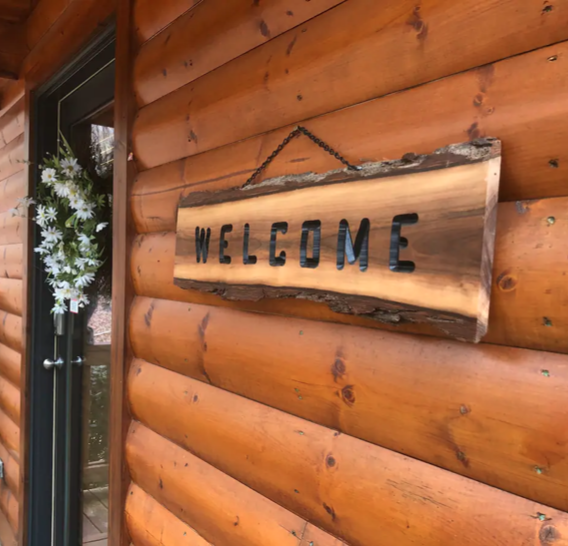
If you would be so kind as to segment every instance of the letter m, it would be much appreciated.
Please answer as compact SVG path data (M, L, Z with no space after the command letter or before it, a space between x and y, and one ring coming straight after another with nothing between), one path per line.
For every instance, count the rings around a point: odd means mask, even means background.
M197 263L201 262L206 263L207 261L211 232L210 228L205 229L198 226L195 230L196 259Z

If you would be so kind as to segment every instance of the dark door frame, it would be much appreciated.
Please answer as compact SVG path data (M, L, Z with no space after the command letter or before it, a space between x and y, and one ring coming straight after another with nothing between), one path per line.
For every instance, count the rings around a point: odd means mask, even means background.
M60 343L61 347L54 347L54 328L51 313L52 297L46 284L39 257L33 256L30 269L31 341L29 365L29 451L21 456L26 457L29 471L27 528L28 546L45 546L52 543L58 546L80 545L80 499L75 498L72 492L80 491L80 419L80 413L72 409L80 406L80 375L69 363L75 346L70 335L66 344ZM33 158L43 158L48 153L55 153L58 145L58 127L66 127L114 99L114 28L110 27L85 47L78 57L47 83L34 92L31 101L34 140L33 145ZM67 361L61 370L45 370L42 364L44 359L59 356ZM33 188L37 187L40 176L37 165L30 169ZM69 107L63 114L59 110L59 102L65 96L69 97ZM33 247L37 246L39 231L32 230ZM52 474L54 459L57 488L53 488ZM67 331L72 331L72 318L68 317ZM75 446L71 440L74 434L76 439ZM98 93L91 93L95 86ZM55 397L54 388L59 391Z

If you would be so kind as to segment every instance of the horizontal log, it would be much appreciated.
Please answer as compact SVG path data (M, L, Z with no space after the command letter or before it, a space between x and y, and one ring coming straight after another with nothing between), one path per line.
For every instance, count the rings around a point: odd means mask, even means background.
M25 79L20 79L16 81L11 81L6 85L0 98L0 117L3 117L6 112L24 96L25 92Z
M18 522L19 511L18 500L9 488L4 485L0 485L0 509L4 514L6 516L11 528L16 536L18 533Z
M132 422L127 439L125 453L133 480L177 517L193 527L201 536L218 546L308 546L297 539L312 531L312 525L191 454L138 423ZM317 546L343 546L342 542L321 531Z
M4 180L16 173L23 170L25 165L23 162L24 158L24 133L14 139L4 147L0 148L0 181Z
M125 510L125 518L130 537L137 546L206 546L210 544L186 524L179 519L136 485L132 484L128 491Z
M417 8L415 0L392 0L378 10L376 0L354 0L342 4L255 49L141 110L133 128L134 154L141 168L146 169L215 148L271 130L415 86L563 40L568 38L568 9L559 9L543 14L541 0L529 0L521 11L516 4L497 0L474 1L425 0ZM467 110L472 121L460 128L462 136L478 118L483 118L491 100L485 94L493 95L492 72L489 68L470 91ZM468 27L468 46L455 55L456 43L462 43L464 25ZM422 137L428 132L415 108L410 106ZM534 75L526 85L538 93L541 87ZM385 137L381 130L384 120L374 129ZM405 127L403 121L397 118L397 128ZM479 102L486 101L482 108L477 108L474 101ZM428 108L420 104L421 112Z
M409 336L289 318L261 316L222 308L139 298L135 299L130 316L130 337L134 354L144 360L392 450L414 457L510 492L568 511L568 463L564 450L568 432L558 425L568 419L568 356L488 345L476 346L418 336Z
M27 182L25 174L25 171L20 171L0 182L0 213L6 212L18 205L17 200L27 195L28 193Z
M0 458L4 464L4 480L14 496L18 499L19 491L19 465L16 459L12 457L6 448L0 443Z
M21 279L13 279L0 277L0 310L21 316L22 310L23 284Z
M108 24L109 18L113 15L116 5L115 0L73 0L39 41L24 61L21 73L25 75L25 82L32 87L43 83L70 60L74 52L79 51L96 31Z
M0 277L11 279L22 279L23 267L23 244L14 244L12 245L0 246Z
M148 40L186 12L201 2L203 0L164 0L157 2L154 0L135 0L133 9L134 25L137 41L142 43Z
M15 537L14 533L7 518L0 509L0 541L3 546L17 546L17 541Z
M247 0L214 0L202 3L181 16L170 26L143 46L135 62L134 73L134 88L139 106L144 106L170 93L275 37L341 3L346 0L321 0L317 2L307 2L303 0L276 0L266 3L251 2Z
M19 426L20 420L20 390L14 385L2 376L0 376L0 409L4 411L12 420L15 424Z
M0 361L4 359L9 362L8 366L13 370L15 367L15 355L5 352L2 344L15 351L21 354L22 346L22 320L20 316L14 315L7 312L0 311Z
M568 55L568 44L560 44L400 93L365 103L308 121L307 127L352 161L375 161L400 157L407 152L430 153L436 148L464 140L464 135L477 136L497 135L502 141L504 149L500 185L500 200L510 200L566 195L565 182L568 170L568 152L560 144L568 139L568 106L562 95ZM213 190L242 186L255 169L278 145L293 128L287 128L140 173L133 189L132 207L138 232L175 230L177 203L192 191ZM339 166L335 159L322 151L305 137L292 141L268 167L265 177L308 172L325 172ZM535 87L526 84L527 72L534 77ZM411 105L421 104L420 116Z
M18 386L20 384L21 362L21 356L19 352L1 343L0 344L0 374L10 380L13 384ZM0 317L0 319L10 316L4 312ZM0 326L0 332L3 330ZM1 333L0 337L2 337Z
M568 514L516 496L310 422L137 359L130 368L128 391L134 418L217 468L295 513L355 546L368 546L388 544L408 545L415 544L428 545L451 544L458 535L462 546L531 543L547 526L568 545ZM152 463L158 476L162 471L159 463L172 460L163 454L144 466L145 471ZM165 497L172 483L168 480L163 486ZM544 523L540 521L537 513L546 514ZM137 472L133 480L145 479Z
M26 21L26 41L29 49L32 50L62 14L69 4L75 1L81 0L40 0L36 5Z
M24 104L24 99L22 98L0 118L0 148L5 146L24 132L25 113Z
M568 338L560 334L568 327L568 296L565 289L566 271L563 254L568 234L568 198L555 198L521 203L500 203L498 208L495 252L488 335L483 339L492 343L559 352L568 352ZM263 300L255 304L227 303L216 297L177 287L173 284L175 241L174 232L139 235L132 248L132 274L136 293L143 296L197 303L231 306L249 310L293 315L308 318L376 327L374 321L362 318L352 319L330 311L327 306L305 301ZM434 328L402 323L389 329L396 331L440 335Z
M8 450L11 455L19 461L20 433L18 425L13 422L4 411L0 410L0 440Z
M11 212L7 211L7 212L0 213L0 245L2 246L22 243L22 231L23 225L27 220L26 218L18 216L13 216Z

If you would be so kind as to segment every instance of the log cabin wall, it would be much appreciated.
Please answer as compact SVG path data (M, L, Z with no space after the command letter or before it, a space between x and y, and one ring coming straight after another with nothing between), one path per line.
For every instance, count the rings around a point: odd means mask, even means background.
M137 49L132 82L138 111L132 130L132 150L138 173L130 196L136 235L131 253L131 272L135 295L128 322L133 359L126 380L132 420L126 439L126 457L132 482L126 500L126 523L135 546L188 544L243 545L525 545L568 544L568 366L567 217L568 56L568 0L473 1L417 0L254 0L134 0L133 17ZM191 192L240 186L300 121L353 163L398 158L408 152L427 153L448 144L491 135L503 140L503 162L489 332L481 345L470 345L444 339L424 325L378 325L367 319L335 314L326 307L309 301L270 300L238 304L173 285L177 201ZM308 171L324 172L338 165L307 139L296 139L271 163L264 178Z

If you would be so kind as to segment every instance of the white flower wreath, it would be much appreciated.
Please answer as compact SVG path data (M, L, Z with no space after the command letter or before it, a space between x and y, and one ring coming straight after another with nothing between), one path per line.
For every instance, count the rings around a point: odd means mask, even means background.
M75 300L80 308L90 303L84 290L95 281L95 276L102 264L103 249L100 243L101 232L107 228L108 223L100 221L104 207L111 205L111 195L106 195L97 188L86 171L80 166L67 142L64 140L64 145L60 150L60 157L47 157L41 169L41 183L37 186L37 200L27 197L19 200L18 208L12 210L13 215L22 215L21 208L26 208L37 202L34 221L41 229L41 243L34 251L40 254L49 283L52 287L55 300L51 313L62 314L68 310L67 304L68 300Z

